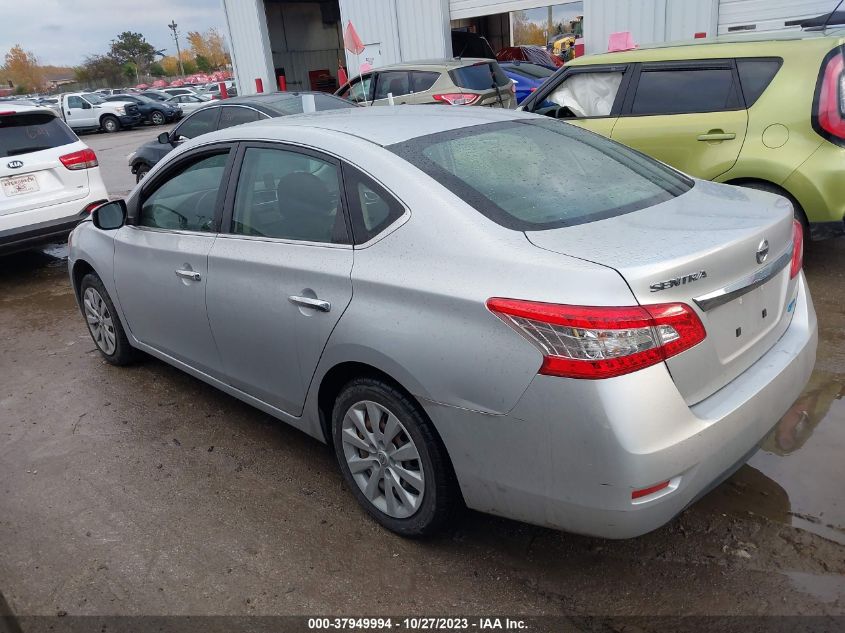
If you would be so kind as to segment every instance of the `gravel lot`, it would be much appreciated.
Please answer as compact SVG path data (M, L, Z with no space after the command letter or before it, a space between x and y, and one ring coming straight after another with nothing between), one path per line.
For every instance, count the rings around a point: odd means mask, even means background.
M468 512L451 533L434 540L406 541L381 529L359 510L325 446L155 359L124 370L105 364L98 355L72 298L62 246L6 257L0 270L0 599L17 615L94 614L497 614L638 615L743 614L845 614L845 403L842 398L845 375L845 239L810 244L804 262L820 319L819 359L809 389L747 466L667 526L633 541L607 541L576 536ZM134 185L124 158L137 145L167 128L145 128L132 132L84 137L97 152L110 193L121 196Z

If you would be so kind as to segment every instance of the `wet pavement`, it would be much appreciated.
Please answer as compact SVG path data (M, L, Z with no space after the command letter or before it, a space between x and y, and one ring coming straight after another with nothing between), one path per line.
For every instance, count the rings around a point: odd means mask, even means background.
M409 542L382 530L365 516L346 489L328 448L260 412L154 359L120 370L102 362L71 297L63 246L4 258L0 270L0 592L15 614L358 614L672 614L845 614L845 401L845 239L810 244L804 263L821 324L818 362L809 387L747 466L665 527L629 542L586 538L468 512L451 532L435 540Z

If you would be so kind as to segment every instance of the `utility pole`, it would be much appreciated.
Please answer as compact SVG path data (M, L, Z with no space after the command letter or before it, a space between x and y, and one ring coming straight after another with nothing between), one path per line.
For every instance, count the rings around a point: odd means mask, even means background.
M178 26L173 19L168 26L172 31L176 46L177 52L177 58L179 65L181 76L185 75L183 63L181 57L177 28Z

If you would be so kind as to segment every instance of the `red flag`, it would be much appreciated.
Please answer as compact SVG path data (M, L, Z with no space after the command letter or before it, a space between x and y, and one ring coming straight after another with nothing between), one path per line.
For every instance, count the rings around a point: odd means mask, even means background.
M357 55L363 52L365 49L364 45L351 22L349 21L343 35L345 48L352 53Z
M347 74L343 66L339 64L338 71L338 85L341 86L345 85L348 81Z

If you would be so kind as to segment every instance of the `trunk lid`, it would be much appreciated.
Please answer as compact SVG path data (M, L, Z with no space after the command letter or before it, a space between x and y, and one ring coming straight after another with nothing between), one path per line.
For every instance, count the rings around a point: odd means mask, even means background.
M789 325L794 309L797 282L789 277L792 243L792 206L785 200L767 193L699 181L684 195L648 208L599 221L558 229L525 232L527 237L536 246L611 267L624 278L640 305L681 302L691 306L698 314L707 332L705 340L666 362L679 391L690 406L704 399L741 374L771 348ZM769 250L766 256L756 256L765 240Z

